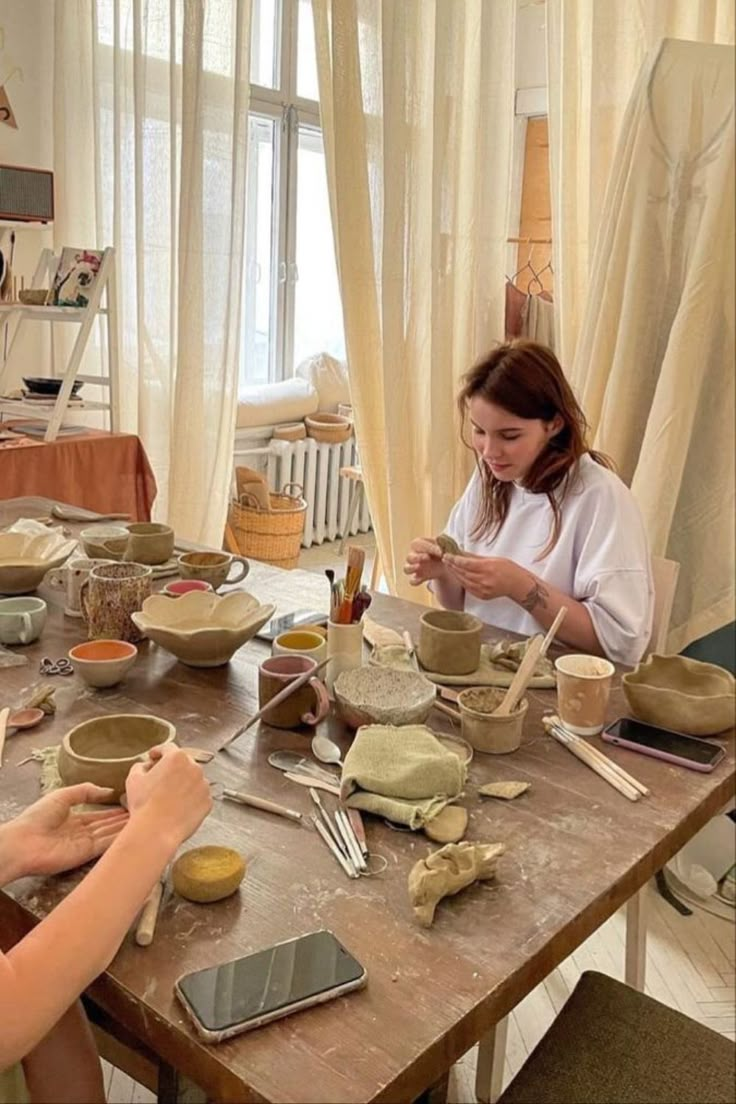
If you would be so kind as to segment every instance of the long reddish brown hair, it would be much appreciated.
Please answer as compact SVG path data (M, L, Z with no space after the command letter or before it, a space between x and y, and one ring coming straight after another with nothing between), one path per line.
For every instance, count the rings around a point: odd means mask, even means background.
M548 347L529 341L517 341L500 345L480 361L466 375L457 401L464 427L468 404L471 398L478 396L522 419L539 419L549 423L559 414L564 423L560 431L551 438L524 478L524 488L533 493L546 493L552 509L553 523L550 538L539 558L544 558L555 545L559 537L561 521L561 507L580 458L587 453L596 462L606 467L613 467L608 458L591 450L586 442L587 422L557 359ZM476 461L483 485L482 503L473 533L477 537L497 534L503 525L508 512L512 487L510 483L498 480L476 453ZM463 433L463 442L470 447Z

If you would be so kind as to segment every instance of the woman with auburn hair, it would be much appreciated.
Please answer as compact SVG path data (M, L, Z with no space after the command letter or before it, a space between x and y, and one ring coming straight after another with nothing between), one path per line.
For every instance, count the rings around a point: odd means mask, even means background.
M460 546L461 554L445 554L433 538L416 538L411 544L404 570L413 585L428 583L446 609L464 609L499 627L529 636L549 627L562 605L568 610L558 636L568 646L624 664L637 664L647 646L652 629L653 593L649 550L640 513L632 495L606 459L587 446L585 418L553 352L533 342L514 342L495 349L467 373L458 401L461 416L469 420L477 468L464 493L451 512L446 531Z

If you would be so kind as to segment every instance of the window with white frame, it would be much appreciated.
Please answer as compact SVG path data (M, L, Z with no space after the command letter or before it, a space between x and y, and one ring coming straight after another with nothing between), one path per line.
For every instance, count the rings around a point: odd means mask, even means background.
M316 60L311 0L253 0L246 248L240 386L288 378L303 358L322 351L344 358L343 320L336 269L319 111Z

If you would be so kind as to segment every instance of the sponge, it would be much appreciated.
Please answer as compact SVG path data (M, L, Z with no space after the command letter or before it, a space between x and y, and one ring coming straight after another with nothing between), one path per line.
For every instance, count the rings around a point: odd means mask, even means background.
M233 849L217 846L204 846L191 849L181 855L174 863L172 869L172 881L175 891L181 896L193 902L204 903L214 902L230 896L237 890L245 875L246 863L242 856Z

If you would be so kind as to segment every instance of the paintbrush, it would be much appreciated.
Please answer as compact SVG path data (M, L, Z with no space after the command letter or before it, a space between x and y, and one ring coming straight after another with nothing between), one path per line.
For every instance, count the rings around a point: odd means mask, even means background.
M360 590L365 559L365 549L354 546L350 546L348 550L347 565L343 596L337 616L337 622L341 624L350 624L352 620L352 611L353 603Z
M221 751L243 734L272 707L281 703L312 678L327 664L328 660L324 659L317 667L301 674L292 682L272 698L253 715L248 722L233 733L222 745L218 750Z

